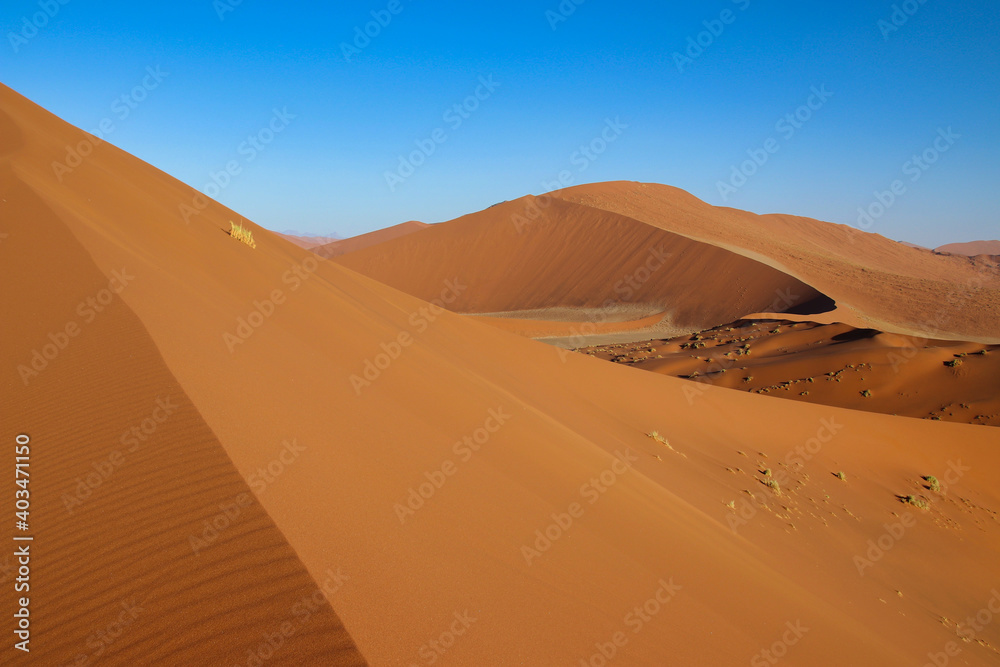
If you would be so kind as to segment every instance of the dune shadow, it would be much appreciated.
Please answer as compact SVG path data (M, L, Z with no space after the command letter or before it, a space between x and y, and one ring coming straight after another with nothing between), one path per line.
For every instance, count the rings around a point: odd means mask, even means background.
M824 294L816 292L818 294L809 300L791 307L784 311L790 314L803 315L811 315L825 313L835 310L836 306L835 300Z

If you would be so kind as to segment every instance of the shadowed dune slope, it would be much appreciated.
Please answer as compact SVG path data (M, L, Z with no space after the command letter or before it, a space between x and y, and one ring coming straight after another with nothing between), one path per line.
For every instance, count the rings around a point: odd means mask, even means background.
M724 322L756 310L781 310L822 300L818 291L768 266L717 247L697 242L621 216L556 200L544 209L534 209L538 198L528 197L494 207L338 258L340 264L426 300L442 299L442 286L451 278L466 288L447 306L450 310L467 313L492 313L564 307L582 308L627 305L638 307L635 319L664 311L675 325L701 328Z
M15 434L26 433L31 437L30 502L31 551L30 607L34 624L29 654L17 659L39 665L238 664L271 652L266 639L278 633L271 664L365 664L321 592L300 560L258 502L213 433L167 367L139 319L109 287L109 282L58 216L5 166L0 164L0 207L7 236L0 247L4 310L8 323L3 332L3 439L13 445ZM4 605L13 610L10 550L4 558ZM129 290L130 267L122 269L112 288ZM13 475L4 475L3 497L14 498ZM7 612L3 625L6 637L13 637L13 616ZM3 528L9 545L12 520ZM0 653L11 659L9 642Z
M350 578L327 598L370 664L580 664L617 641L620 664L746 664L792 635L782 665L913 665L960 639L955 623L987 607L994 594L1000 550L1000 450L992 428L919 421L790 402L716 388L691 398L686 381L627 369L530 341L446 311L314 255L254 226L256 251L226 235L232 213L213 203L187 225L177 208L194 194L183 185L120 151L104 145L61 184L53 181L50 162L83 135L3 88L0 107L15 120L27 143L12 157L17 178L52 210L105 277L124 265L135 278L119 297L145 329L170 373L234 466L245 475L270 467L290 437L304 449L266 482L247 484L316 583L332 568ZM21 333L11 363L31 352L80 297L50 302L41 297L60 290L43 280L42 292L19 307L40 324ZM996 662L1000 623L992 623L959 648L970 666ZM79 346L80 363L99 365L121 346L114 332L88 328L92 347ZM109 403L127 425L146 411L142 383L114 373L133 393ZM197 494L221 487L210 461L194 461L182 470ZM857 561L903 515L910 516L904 538L862 566ZM33 422L83 432L82 420L35 408ZM128 485L138 494L177 493L152 472ZM789 476L779 496L766 486L756 466L766 461ZM0 252L7 252L29 221L19 201ZM193 623L149 615L164 642ZM176 581L225 571L191 565L178 556ZM4 400L29 402L14 371L8 369ZM921 489L920 474L946 478L947 494ZM84 268L59 261L51 273L75 281ZM929 510L909 509L896 495L929 496ZM290 580L262 568L242 567L242 576ZM135 503L136 520L153 520L157 510ZM192 578L185 594L204 602ZM238 522L225 533L234 539L247 527ZM79 595L101 590L96 565L93 584ZM838 468L848 471L848 483L831 476ZM645 435L657 429L670 447Z
M663 185L629 182L615 182L579 186L551 193L552 197L618 213L685 236L728 248L780 268L834 299L839 306L852 310L857 319L845 317L851 324L895 332L923 334L934 337L1000 343L1000 267L991 259L941 255L900 244L873 233L862 232L853 228L790 215L758 215L734 209L712 206L679 189Z

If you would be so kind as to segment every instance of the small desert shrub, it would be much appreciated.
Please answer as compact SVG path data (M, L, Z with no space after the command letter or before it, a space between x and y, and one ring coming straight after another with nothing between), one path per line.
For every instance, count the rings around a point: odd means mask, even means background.
M838 471L835 475L836 477L842 481L846 481L846 473L842 471Z
M936 477L931 475L932 476L924 476L923 479L927 482L929 490L936 492L940 492L940 484Z
M231 227L230 236L244 243L254 249L256 248L256 243L253 237L253 232L248 228L243 227L242 220L239 226L230 221Z
M914 506L920 509L926 510L929 509L928 503L924 500L913 495L908 495L903 499L906 503Z
M959 357L951 360L944 362L944 365L952 368L957 367L962 365L963 361Z
M871 394L870 390L866 389L861 392L861 395L866 398L870 398L872 394Z
M773 478L768 478L765 483L774 493L774 494L779 496L781 495L781 491L779 483Z

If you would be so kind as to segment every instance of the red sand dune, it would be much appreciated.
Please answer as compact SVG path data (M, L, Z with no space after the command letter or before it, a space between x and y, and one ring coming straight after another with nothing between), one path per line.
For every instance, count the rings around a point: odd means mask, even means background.
M328 244L337 243L339 239L329 237L317 236L304 236L288 234L284 233L274 232L279 236L289 241L302 248L309 250Z
M628 182L618 182L579 186L552 193L552 197L622 214L658 227L730 249L765 262L787 272L830 297L845 311L840 319L852 325L902 333L1000 344L1000 266L993 259L936 255L849 227L788 215L758 215L733 209L712 206L678 189L663 185Z
M789 399L881 413L967 423L1000 426L1000 347L971 343L930 340L854 328L840 323L822 324L775 319L739 321L692 335L633 343L605 345L578 350L583 353L646 370L690 379L708 385L736 389Z
M754 260L611 213L555 200L532 220L518 218L537 201L531 196L428 228L420 233L389 241L337 258L340 264L426 300L440 299L444 281L457 280L464 288L447 306L450 310L467 313L493 313L561 308L594 309L624 305L635 308L635 320L659 313L675 326L699 329L758 310L801 309L808 312L826 307L823 295L799 281Z
M935 252L969 256L986 255L991 255L996 256L1000 255L1000 240L991 240L989 241L977 241L962 243L957 243L949 244L936 248Z
M233 212L213 203L186 224L179 208L195 195L188 187L105 143L59 183L50 164L87 136L0 86L0 157L4 302L12 327L4 327L3 438L33 434L32 525L38 550L32 562L32 664L68 664L134 595L145 608L100 658L100 664L252 664L247 653L291 623L266 665L371 663L377 665L601 664L603 651L620 664L748 664L781 654L784 665L914 665L950 650L971 666L997 663L1000 622L977 624L1000 600L997 564L1000 553L1000 450L994 429L894 417L784 401L713 387L689 402L687 381L628 369L542 345L440 309L305 251L253 224L256 250L227 235ZM156 398L168 394L179 407L69 518L60 498L119 447L120 434L150 418ZM192 556L188 537L221 512L220 503L252 494L207 550ZM80 329L27 386L17 371L71 321ZM293 606L317 590L329 601L303 622ZM117 270L135 277L108 302L101 290ZM76 310L88 297L107 301L90 323ZM927 510L900 502L905 495L929 499ZM937 491L923 488L922 474L941 478ZM7 475L1 494L14 498L13 479ZM0 600L13 610L10 584Z
M416 221L410 221L357 236L333 241L309 248L322 257L331 258L359 250L387 241L404 236L423 229L430 225Z

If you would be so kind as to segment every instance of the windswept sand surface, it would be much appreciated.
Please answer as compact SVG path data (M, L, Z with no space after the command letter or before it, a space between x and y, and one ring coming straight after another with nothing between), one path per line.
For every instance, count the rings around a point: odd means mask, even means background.
M1000 443L993 428L915 420L787 401L713 387L691 399L685 380L630 369L537 343L439 308L306 251L252 224L257 250L227 235L232 212L214 203L184 222L194 191L105 143L59 183L50 164L87 136L0 86L0 179L4 298L13 327L4 328L3 438L27 431L32 436L32 653L17 660L42 665L71 664L81 652L96 664L250 665L266 637L290 630L263 664L494 665L602 664L685 665L753 664L781 654L784 665L920 665L949 650L969 665L995 665L1000 655ZM639 267L633 253L662 238L687 269L719 293L708 318L770 309L775 290L789 288L789 277L755 261L568 203L567 218L627 245L609 264L582 268L518 308L542 307L575 281L585 281L576 305L599 305L604 297L586 291ZM461 289L462 302L482 313L513 309L519 287L559 276L532 264L516 285ZM124 459L70 515L61 498L117 451ZM99 657L89 643L134 597L142 608ZM73 321L80 328L26 384L18 370ZM414 279L428 297L446 296L465 275L419 270ZM190 540L225 511L231 498L244 503L196 555ZM585 239L570 248L550 244L543 251L565 272L572 254L595 247ZM669 291L676 318L697 319L696 298ZM134 452L121 436L151 419L158 424ZM89 321L77 304L90 298L107 302ZM119 294L102 293L117 271L130 276ZM159 423L155 402L163 396L178 406ZM11 575L5 569L4 609L14 609ZM486 229L481 259L502 246ZM301 599L326 599L304 620ZM13 478L6 476L2 496L14 498ZM924 489L926 474L940 479L937 490ZM900 502L908 494L928 509Z

